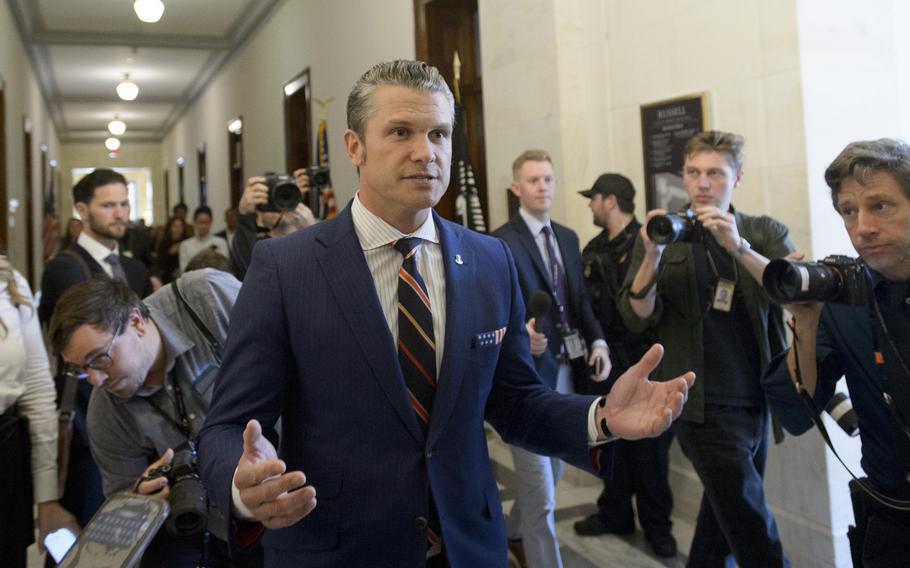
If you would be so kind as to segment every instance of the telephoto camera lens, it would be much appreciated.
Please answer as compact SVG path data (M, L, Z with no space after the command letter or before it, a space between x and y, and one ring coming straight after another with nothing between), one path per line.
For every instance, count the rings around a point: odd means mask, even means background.
M845 433L852 437L859 436L859 430L858 417L852 405L850 398L845 394L841 392L836 392L826 407L825 410L836 422Z
M861 265L852 258L833 254L819 262L803 262L786 259L771 260L764 270L762 277L763 286L771 300L779 304L819 301L841 303L851 305L862 305L866 303L865 275Z

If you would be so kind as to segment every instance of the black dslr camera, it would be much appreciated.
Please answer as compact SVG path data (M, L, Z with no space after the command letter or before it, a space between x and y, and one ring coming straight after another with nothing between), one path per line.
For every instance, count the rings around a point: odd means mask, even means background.
M326 166L311 166L306 168L306 174L309 179L309 185L313 187L323 187L331 185L330 176L330 169Z
M771 300L779 304L819 301L859 306L867 303L866 277L863 265L856 259L841 255L831 255L818 262L803 262L786 259L776 259L771 261L764 270L762 279L763 285Z
M646 227L646 232L651 241L659 245L664 245L679 242L697 242L703 239L703 225L697 219L697 214L691 210L685 210L674 214L656 216L650 219Z
M187 441L175 450L171 463L163 465L148 472L147 478L166 477L170 488L168 500L171 512L166 521L167 532L177 537L191 537L201 534L206 528L208 514L206 492L197 469L197 454L193 442Z
M268 212L286 212L295 210L297 206L302 200L302 194L295 181L294 177L287 174L276 174L272 172L266 172L264 175L265 179L264 183L268 188L268 201L263 204L259 204L256 206L259 211Z

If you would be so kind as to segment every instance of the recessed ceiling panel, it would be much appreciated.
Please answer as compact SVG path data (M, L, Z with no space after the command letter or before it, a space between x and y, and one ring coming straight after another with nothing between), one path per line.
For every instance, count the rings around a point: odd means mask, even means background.
M157 130L174 109L174 105L169 103L151 104L126 103L120 104L91 103L64 103L62 107L63 117L68 128L78 130L103 128L113 119L115 114L127 124L127 132L138 130Z
M211 55L209 51L160 48L138 48L134 55L130 48L119 47L67 46L52 46L48 48L51 68L59 95L63 97L116 97L115 88L127 71L139 88L139 103L143 97L176 97L183 93L199 75ZM130 57L133 61L128 63Z
M142 23L134 13L132 0L37 0L37 10L40 23L46 32L111 33L163 34L219 37L228 33L237 19L254 0L162 0L166 8L162 18L158 23Z

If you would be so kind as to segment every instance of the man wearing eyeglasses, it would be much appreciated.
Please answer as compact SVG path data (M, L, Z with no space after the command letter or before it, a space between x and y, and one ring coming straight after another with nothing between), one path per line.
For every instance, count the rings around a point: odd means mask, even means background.
M104 495L131 489L143 494L168 493L168 480L163 477L148 478L149 470L172 461L174 450L194 439L208 412L216 372L220 364L220 353L228 330L230 312L240 287L239 281L227 272L205 269L187 273L142 301L122 282L105 278L96 278L68 289L60 298L49 330L53 349L63 356L69 376L85 379L94 386L87 417L90 447L102 474ZM188 540L177 540L161 530L143 559L153 565L196 567L202 550L203 534ZM208 552L211 566L219 566L227 557L222 515L218 511L210 507L208 528L212 531Z

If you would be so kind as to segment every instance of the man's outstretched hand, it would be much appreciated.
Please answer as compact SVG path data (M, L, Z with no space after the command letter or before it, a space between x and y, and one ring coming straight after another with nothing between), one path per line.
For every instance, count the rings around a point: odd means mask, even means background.
M597 408L596 421L599 426L602 418L606 418L609 429L614 435L620 438L631 440L657 436L669 428L671 424L680 414L688 396L688 390L695 380L695 374L690 372L667 382L653 382L648 379L649 374L657 367L663 356L663 347L656 343L637 363L619 377L607 397L606 406Z
M303 472L299 471L286 472L286 463L278 458L276 450L269 440L262 434L262 429L257 420L249 421L243 434L243 453L239 461L234 477L234 484L239 491L240 499L256 520L267 528L281 528L293 525L312 511L316 505L316 490L311 486L304 486L306 478Z

